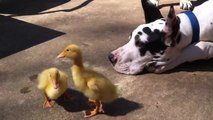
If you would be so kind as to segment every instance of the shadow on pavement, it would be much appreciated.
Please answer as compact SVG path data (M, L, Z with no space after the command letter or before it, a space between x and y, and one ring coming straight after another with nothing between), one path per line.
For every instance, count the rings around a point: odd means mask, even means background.
M57 101L56 99L57 104L63 107L66 111L71 112L79 112L84 110L89 109L89 107L87 103L87 99L88 100L82 93L75 90L69 88L66 92L68 93L66 94L70 94L68 95L74 98L70 100L66 98L63 97L65 96L60 97Z
M63 96L59 98L56 102L58 103L58 105L62 106L66 111L71 112L78 112L90 109L88 103L88 99L81 93L77 91L70 89L69 90L68 88L67 93L71 96L75 98L71 100L66 100ZM103 108L105 112L104 114L111 116L120 116L125 115L130 112L140 108L143 108L143 105L138 104L138 103L127 100L123 98L119 98L117 99L111 103L107 104L103 104Z
M194 61L190 63L185 63L175 68L174 69L167 72L165 72L165 74L170 73L183 71L190 72L194 72L199 71L203 72L202 71L204 72L209 71L207 72L212 71L213 71L213 66L212 68L213 64L213 59L209 59L211 60L202 60Z
M36 14L42 11L58 6L70 1L71 0L10 0L10 2L4 2L0 4L0 13L10 14L17 15L31 15Z
M105 112L105 114L109 115L110 116L122 116L127 114L133 111L138 109L143 108L143 105L132 101L130 101L124 98L119 98L117 99L113 102L109 104L106 104L103 108Z
M178 66L171 70L161 73L162 74L168 74L178 72L198 72L196 71L202 72L206 72L213 71L213 57L212 59L206 60L200 60L194 61L189 63L189 62L184 63ZM141 73L139 75L150 73L151 72L149 72L146 69Z
M6 4L0 4L0 13L12 14L9 16L13 17L16 16L31 15L35 15L46 14L58 12L71 12L79 9L86 6L87 5L93 1L94 0L85 0L84 2L77 6L73 8L64 9L60 10L56 10L44 12L41 11L47 10L54 7L64 4L70 1L71 0L28 0L18 1L18 0L15 2L9 2Z
M38 13L39 14L46 14L58 12L71 12L79 9L87 5L94 0L86 0L86 1L79 5L73 8L60 10L51 11Z
M31 47L46 41L50 40L54 38L62 35L65 34L65 33L57 31L47 28L36 25L22 21L12 18L0 15L0 58L2 58L10 55L23 50Z

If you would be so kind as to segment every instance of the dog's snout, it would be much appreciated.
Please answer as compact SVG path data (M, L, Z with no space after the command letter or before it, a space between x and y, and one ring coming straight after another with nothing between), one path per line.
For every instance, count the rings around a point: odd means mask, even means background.
M115 65L117 61L117 60L114 55L115 54L110 53L108 56L108 58L113 65Z

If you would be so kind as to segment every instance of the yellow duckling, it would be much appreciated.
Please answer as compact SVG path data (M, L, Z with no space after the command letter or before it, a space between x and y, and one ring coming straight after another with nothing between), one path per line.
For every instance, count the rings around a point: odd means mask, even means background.
M85 68L82 62L82 54L80 49L77 45L73 44L71 44L64 49L63 52L58 55L57 58L62 58L66 57L70 59L74 62L72 66L71 67L72 75L74 83L74 84L78 90L82 92L85 96L89 98L89 102L94 103L95 107L95 109L93 110L89 110L85 112L85 117L90 117L95 115L99 113L100 112L104 112L102 108L102 106L101 102L107 103L111 102L118 97L116 86L111 83L106 77L99 73L98 73L95 71L88 69Z
M48 108L53 106L55 102L54 100L55 100L61 96L66 90L68 87L67 78L68 78L66 74L65 73L61 71L56 68L50 68L41 72L38 76L38 89L42 90L44 93L45 100L43 106L43 108Z

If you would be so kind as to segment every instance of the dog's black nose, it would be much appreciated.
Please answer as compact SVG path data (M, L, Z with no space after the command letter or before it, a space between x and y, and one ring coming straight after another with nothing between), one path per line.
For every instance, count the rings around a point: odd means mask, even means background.
M117 60L114 56L114 54L110 53L108 56L108 58L113 65L115 65L117 61Z

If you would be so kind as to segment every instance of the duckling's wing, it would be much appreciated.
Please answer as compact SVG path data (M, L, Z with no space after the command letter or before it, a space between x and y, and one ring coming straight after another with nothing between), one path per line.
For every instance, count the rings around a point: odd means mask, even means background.
M98 85L97 87L95 80L96 82L96 78L90 78L90 79L87 83L88 88L95 91L99 90Z
M39 74L37 79L38 83L37 87L39 88L37 89L44 90L47 85L47 81L48 77L47 76L47 72L45 71Z

